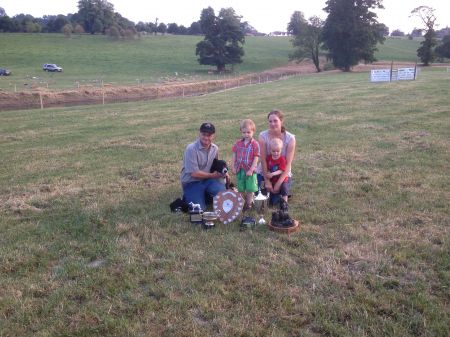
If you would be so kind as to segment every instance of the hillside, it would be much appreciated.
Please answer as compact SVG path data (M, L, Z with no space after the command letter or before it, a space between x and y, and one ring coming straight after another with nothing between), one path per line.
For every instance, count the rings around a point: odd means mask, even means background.
M103 36L91 35L74 35L69 39L60 34L11 34L1 33L0 38L0 45L8 47L0 49L0 67L11 69L14 75L7 78L0 78L0 89L9 91L18 90L26 90L34 86L47 87L51 89L72 89L82 85L99 86L102 82L118 85L152 84L173 81L194 81L217 78L216 73L208 73L212 67L198 65L195 54L195 45L202 37L188 36L147 36L137 40L113 41ZM234 76L242 74L261 72L266 70L285 65L292 50L290 39L286 37L246 37L244 63L234 66L234 72L224 76ZM415 50L419 42L403 39L388 39L385 44L379 46L380 50L376 57L381 60L407 61L416 62ZM64 73L44 73L41 66L45 63L58 63L64 68Z

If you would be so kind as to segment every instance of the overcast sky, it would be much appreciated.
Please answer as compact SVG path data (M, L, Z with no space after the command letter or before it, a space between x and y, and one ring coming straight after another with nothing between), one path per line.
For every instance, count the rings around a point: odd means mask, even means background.
M135 0L109 0L114 6L115 11L133 22L154 22L155 18L159 18L159 22L169 23L173 22L187 26L198 20L202 9L211 6L217 15L221 8L228 7L234 8L237 14L243 16L242 21L247 21L260 32L267 33L278 30L284 32L293 12L297 10L303 12L306 18L315 15L325 19L327 14L321 9L325 6L325 0L279 0L275 1L255 0L174 0L151 1ZM388 26L390 30L400 29L407 34L415 28L423 28L420 19L410 16L410 11L419 6L424 5L434 8L437 19L438 29L450 26L450 1L446 0L383 0L385 9L377 11L378 21ZM0 0L0 5L10 17L22 13L40 17L44 15L50 15L74 13L78 11L78 0Z

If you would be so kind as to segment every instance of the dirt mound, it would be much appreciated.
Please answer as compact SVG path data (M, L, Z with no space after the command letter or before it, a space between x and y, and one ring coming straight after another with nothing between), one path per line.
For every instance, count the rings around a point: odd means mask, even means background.
M281 79L288 76L315 72L315 66L310 62L303 62L299 64L294 63L257 74L249 74L232 78L185 83L174 83L158 85L132 86L105 86L101 87L83 86L77 89L56 91L45 88L38 88L31 91L11 93L0 90L0 110L29 109L63 106L93 104L101 104L119 102L156 99L161 98L179 97L201 95L246 85L262 83Z
M158 85L114 86L93 87L91 86L81 87L77 89L56 91L45 88L39 88L32 91L12 93L0 90L0 110L30 109L77 105L98 104L166 98L202 95L241 86L263 83L282 79L291 76L303 74L316 73L316 69L311 61L304 61L300 63L293 63L256 74L249 74L232 78L186 83L174 83ZM353 67L354 72L364 72L376 68L387 68L391 66L391 62L378 62L368 65L363 64ZM403 66L412 67L414 63L395 63L396 68Z

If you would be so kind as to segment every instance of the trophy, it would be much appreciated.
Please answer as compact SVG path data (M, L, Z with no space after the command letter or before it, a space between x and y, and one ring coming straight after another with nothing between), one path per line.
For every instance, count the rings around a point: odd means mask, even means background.
M188 205L189 209L189 213L190 221L192 224L202 224L203 222L203 210L202 210L200 205L199 204L195 204L192 202L191 201Z
M264 218L264 214L267 209L267 204L269 196L268 195L264 195L261 193L261 189L258 189L258 193L256 197L254 199L254 207L257 213L260 217L258 223L262 225L266 224L266 222Z
M203 228L206 229L210 229L215 227L214 222L214 220L217 220L218 216L216 213L217 212L204 212L203 215L203 220L204 220L203 224Z

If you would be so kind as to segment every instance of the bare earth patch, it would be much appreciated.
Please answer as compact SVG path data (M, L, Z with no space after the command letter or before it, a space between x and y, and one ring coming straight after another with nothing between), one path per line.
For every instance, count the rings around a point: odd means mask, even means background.
M245 85L258 84L277 80L296 75L317 73L311 61L304 61L300 63L290 63L284 66L254 74L248 74L233 78L185 83L171 83L159 85L131 86L114 86L106 84L102 87L95 87L89 86L81 87L77 90L67 90L55 91L44 88L37 88L30 92L4 92L0 90L0 110L29 109L76 105L98 104L131 101L148 100L160 98L167 98L202 95ZM352 69L356 72L363 72L373 68L385 67L391 64L379 62L369 65L358 65ZM413 66L410 62L403 66Z

